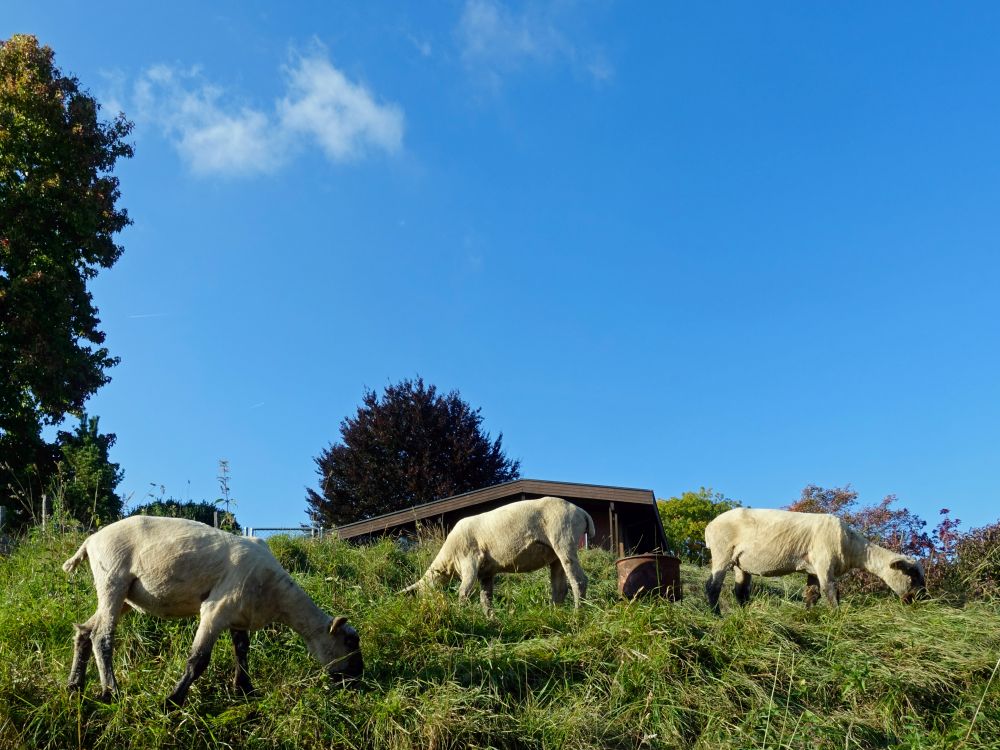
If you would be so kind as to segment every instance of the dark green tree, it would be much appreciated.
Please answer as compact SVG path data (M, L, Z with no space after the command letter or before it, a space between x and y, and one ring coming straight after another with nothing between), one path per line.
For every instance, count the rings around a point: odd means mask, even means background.
M119 184L112 171L118 159L132 157L132 147L125 141L133 125L120 114L108 123L99 119L100 104L73 77L64 75L53 63L53 51L31 36L16 35L0 43L0 374L0 504L8 504L12 494L36 504L61 456L57 446L45 443L42 426L60 424L68 414L81 415L87 398L109 380L105 371L118 361L108 352L88 284L101 268L111 267L123 251L113 238L130 222L126 211L118 208Z
M116 490L124 475L118 464L110 462L109 451L115 440L114 434L102 435L98 428L99 419L84 414L75 432L60 431L57 442L63 456L49 485L51 498L60 500L63 512L90 528L106 524L118 519L122 515L123 503Z
M307 500L310 519L324 526L345 524L460 493L516 479L519 475L519 461L508 459L502 449L502 432L494 441L482 428L480 409L473 409L456 390L442 396L432 384L427 387L420 377L388 386L381 396L367 389L355 416L343 419L340 427L341 442L333 444L315 459L320 480L319 491L308 489Z

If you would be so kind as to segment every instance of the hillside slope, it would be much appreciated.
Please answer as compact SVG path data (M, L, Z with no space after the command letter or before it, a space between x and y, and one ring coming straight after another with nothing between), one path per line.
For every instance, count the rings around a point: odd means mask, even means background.
M589 602L581 611L546 604L548 575L506 576L497 584L497 617L488 620L476 604L459 605L453 591L413 600L394 593L417 577L435 551L433 542L407 553L388 542L360 549L336 542L272 540L273 549L320 605L332 613L347 614L360 631L368 670L359 690L332 690L293 631L278 626L253 635L250 668L261 695L247 702L229 685L234 662L228 636L220 640L206 674L195 684L184 710L164 715L161 702L183 670L194 622L170 622L132 614L119 627L115 663L123 694L113 705L96 702L97 677L92 665L86 698L71 697L64 688L71 657L72 622L88 618L96 602L87 569L69 578L59 568L82 538L70 536L27 539L0 567L0 748L106 747L359 748L537 747L552 748L998 748L1000 739L1000 676L992 676L1000 655L1000 604L978 601L959 609L934 600L907 607L890 598L848 598L839 611L802 609L798 579L766 582L745 611L724 597L722 619L710 616L701 591L703 572L685 568L685 601L673 605L660 601L623 603L616 596L612 558L600 551L586 551L581 559L592 581Z

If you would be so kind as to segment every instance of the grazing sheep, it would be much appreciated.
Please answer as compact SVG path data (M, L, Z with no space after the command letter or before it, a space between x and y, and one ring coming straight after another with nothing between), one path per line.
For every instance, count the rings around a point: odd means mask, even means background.
M165 517L133 516L109 525L87 538L62 568L69 573L88 557L98 598L97 610L85 624L75 625L74 656L68 683L69 690L82 691L89 659L94 650L105 701L118 690L112 667L113 634L119 616L131 607L163 618L201 616L184 673L165 703L168 707L182 705L192 682L206 669L216 639L225 629L230 631L236 656L235 686L248 694L253 691L248 671L249 632L276 620L288 624L304 638L309 650L331 676L357 677L364 669L357 633L344 616L332 618L319 609L276 560L263 540L240 537L194 521Z
M832 607L838 606L836 579L852 569L862 568L878 576L907 603L924 590L925 583L923 569L919 562L870 542L840 519L832 515L765 509L736 508L722 513L707 525L704 538L712 556L712 572L706 583L706 593L710 607L719 614L718 600L726 573L732 567L736 580L734 591L738 602L744 605L749 598L751 575L777 576L797 572L807 572L806 607L812 606L819 598L817 586Z
M478 579L481 589L480 598L484 612L491 613L494 579L498 573L533 571L549 565L553 604L564 602L567 592L567 583L572 587L576 608L586 594L587 578L577 559L577 545L584 533L595 534L594 522L587 512L561 498L545 497L539 499L514 502L484 513L459 520L448 535L435 559L419 581L405 589L406 593L423 591L437 584L444 584L456 576L461 578L459 596L463 601L469 597Z

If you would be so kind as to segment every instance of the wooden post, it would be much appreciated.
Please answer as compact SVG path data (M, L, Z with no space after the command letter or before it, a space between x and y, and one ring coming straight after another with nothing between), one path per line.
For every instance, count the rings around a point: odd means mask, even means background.
M618 514L614 509L614 505L612 502L611 507L611 548L612 553L618 552L622 545L620 537L620 526Z
M615 549L614 538L614 521L613 519L614 503L610 501L608 512L608 549L613 553Z

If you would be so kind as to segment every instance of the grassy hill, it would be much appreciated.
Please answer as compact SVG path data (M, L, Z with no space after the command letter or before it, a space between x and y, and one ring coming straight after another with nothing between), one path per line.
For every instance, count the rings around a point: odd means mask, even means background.
M115 662L122 694L111 706L96 702L97 676L92 664L86 697L70 696L64 688L71 657L72 624L88 618L96 604L88 569L67 577L60 568L83 537L68 535L26 539L0 567L0 748L221 748L443 748L458 747L631 748L1000 748L1000 675L993 676L1000 654L1000 603L992 600L956 607L934 600L907 607L890 598L848 598L840 610L803 610L797 578L765 583L745 611L723 598L724 618L710 616L702 594L703 572L685 568L685 601L674 605L659 601L626 603L617 599L612 558L602 551L587 551L581 559L592 581L589 602L581 611L547 605L548 575L506 576L498 584L496 617L487 619L476 604L459 605L453 592L414 599L393 594L420 574L435 550L433 542L404 553L389 541L361 549L337 542L273 539L276 554L320 605L333 614L347 614L360 631L368 671L359 690L332 690L294 631L276 626L253 635L250 667L260 696L247 702L230 685L234 661L228 636L219 639L210 668L193 687L185 709L164 715L160 705L183 670L195 622L165 621L133 613L119 626Z

